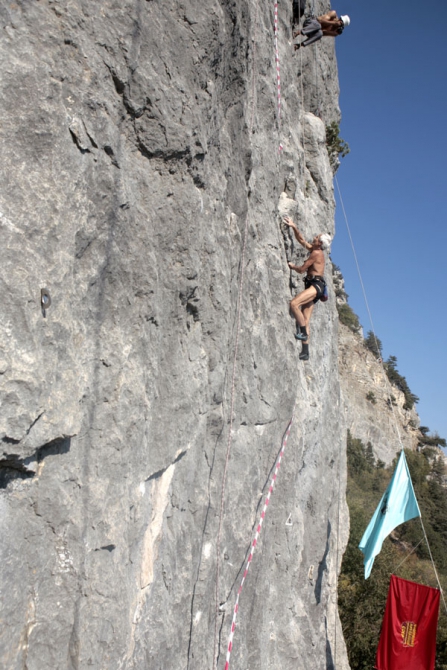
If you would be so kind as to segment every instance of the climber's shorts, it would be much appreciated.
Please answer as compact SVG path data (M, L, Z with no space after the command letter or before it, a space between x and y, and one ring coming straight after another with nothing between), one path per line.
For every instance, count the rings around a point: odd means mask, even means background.
M314 17L310 17L305 20L301 32L307 39L301 43L301 46L308 46L322 38L323 34L319 21Z
M306 289L312 286L316 289L317 293L315 298L313 301L315 305L322 297L326 286L326 282L322 276L314 275L304 277L304 284Z

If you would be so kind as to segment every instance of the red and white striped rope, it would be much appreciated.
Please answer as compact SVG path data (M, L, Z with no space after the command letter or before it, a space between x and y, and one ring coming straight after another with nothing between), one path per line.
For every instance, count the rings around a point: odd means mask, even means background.
M278 130L281 134L281 88L280 67L280 63L278 43L278 3L279 2L275 1L274 12L274 23L275 45L275 56L277 79L277 110ZM281 142L279 145L279 151L281 152L283 148Z
M220 581L220 548L225 506L225 493L229 461L232 446L236 377L239 346L239 338L241 327L242 305L245 271L245 261L249 222L249 210L246 211L240 266L240 278L238 290L236 321L236 331L232 371L230 401L228 436L221 490L221 494L218 529L216 543L216 573L215 596L215 615L213 657L213 670L217 670L218 654L219 593ZM256 48L258 28L259 3L256 3L255 28L253 47L252 84L252 110L249 129L249 138L251 138L253 129L256 100L255 92L256 88Z
M219 595L220 575L220 546L225 504L224 498L228 467L232 443L232 435L234 404L236 369L239 341L239 335L241 320L242 299L244 279L244 268L249 218L247 210L245 222L241 261L241 271L238 294L238 303L236 321L236 335L231 386L229 431L221 491L221 498L216 546L216 575L215 598L216 609L214 634L213 665L214 670L217 668L218 628ZM256 83L255 77L256 67L256 48L258 25L259 4L257 1L256 6L255 30L253 50L252 89L252 110L249 131L250 138L253 130L256 99L255 95ZM275 1L275 40L278 95L278 125L280 129L281 107L280 72L278 41L278 2ZM278 460L272 485L266 502L267 506L285 446L283 441L283 447ZM287 439L293 419L292 417L285 439ZM263 516L258 529L262 527ZM280 143L279 153L283 148ZM232 629L235 624L234 619ZM228 659L226 666L228 668ZM253 554L253 546L251 554Z
M251 549L243 575L240 586L238 590L235 604L233 612L233 616L228 643L225 667L225 670L229 670L231 652L233 647L233 639L236 626L236 620L239 608L239 600L253 557L254 553L262 527L266 512L274 486L288 440L294 418L293 414L284 435L280 453L277 460L275 469L264 505L252 544Z

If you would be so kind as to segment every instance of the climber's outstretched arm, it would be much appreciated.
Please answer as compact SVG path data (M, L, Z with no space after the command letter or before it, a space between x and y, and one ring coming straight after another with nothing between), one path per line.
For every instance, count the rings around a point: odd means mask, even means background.
M299 231L296 225L290 217L286 216L285 218L284 216L284 223L291 228L292 228L296 239L302 246L308 250L312 250L312 245L306 241L302 235Z

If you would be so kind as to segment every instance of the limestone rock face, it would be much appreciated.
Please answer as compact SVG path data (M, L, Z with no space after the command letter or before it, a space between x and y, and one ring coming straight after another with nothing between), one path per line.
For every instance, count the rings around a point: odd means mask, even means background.
M361 439L365 445L370 442L376 457L389 465L402 447L415 450L418 442L419 417L414 407L410 410L404 409L405 399L404 394L396 387L390 384L382 365L364 345L362 335L354 333L341 323L339 329L339 346L340 378L343 394L347 425L353 437Z
M303 283L290 275L286 261L304 259L278 214L292 214L306 238L333 230L332 176L325 145L325 124L338 119L338 86L333 40L327 39L298 56L291 48L292 2L279 5L282 113L279 125L272 2L141 0L39 0L4 4L0 7L2 83L0 234L2 239L0 347L0 465L1 591L0 665L7 669L197 670L223 668L235 599L283 436L293 414L292 430L240 602L232 659L233 667L272 670L348 667L336 607L337 576L349 528L344 496L346 428L338 376L337 317L328 267L330 302L314 307L310 362L301 362L287 303ZM52 301L42 305L43 288ZM318 13L329 6L316 2Z

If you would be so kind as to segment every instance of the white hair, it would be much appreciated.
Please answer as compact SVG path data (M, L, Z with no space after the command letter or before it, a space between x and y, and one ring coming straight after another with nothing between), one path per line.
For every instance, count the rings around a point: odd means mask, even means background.
M321 244L321 249L324 250L329 248L331 244L332 240L331 236L327 233L323 234L322 233L319 237Z

